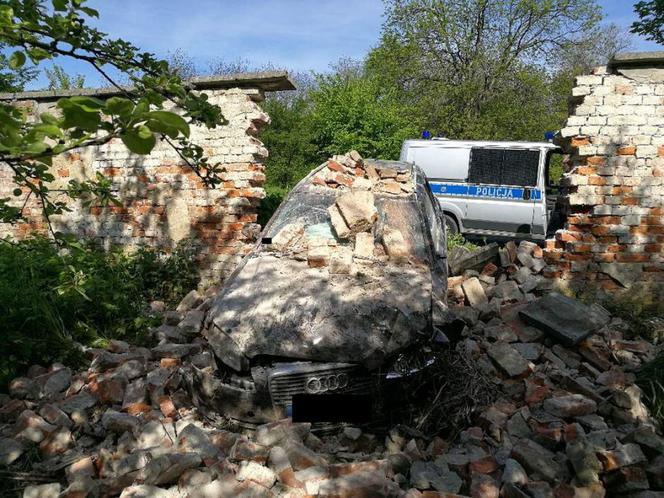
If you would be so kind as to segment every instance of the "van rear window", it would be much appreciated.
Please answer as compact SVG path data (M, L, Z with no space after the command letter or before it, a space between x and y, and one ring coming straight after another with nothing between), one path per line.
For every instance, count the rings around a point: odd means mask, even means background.
M472 148L470 158L469 183L489 184L523 186L536 186L539 161L539 151L529 150L491 149L485 148Z

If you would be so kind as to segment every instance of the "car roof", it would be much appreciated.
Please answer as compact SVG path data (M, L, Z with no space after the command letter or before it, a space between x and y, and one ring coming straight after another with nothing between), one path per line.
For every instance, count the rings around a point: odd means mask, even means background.
M510 141L486 141L464 140L433 139L429 140L421 139L413 139L404 141L404 146L450 148L492 147L501 148L525 148L530 149L534 148L559 149L558 145L548 142Z

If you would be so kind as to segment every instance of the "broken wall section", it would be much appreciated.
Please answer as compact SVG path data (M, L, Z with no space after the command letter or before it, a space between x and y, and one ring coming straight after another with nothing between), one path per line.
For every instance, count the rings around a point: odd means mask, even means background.
M570 118L556 139L565 151L563 186L570 191L566 199L566 223L546 245L545 257L549 265L547 276L554 278L559 288L573 290L601 290L612 294L639 291L656 303L664 297L664 72L664 52L616 56L609 66L598 68L590 75L577 77L572 95Z
M208 188L167 143L160 142L148 156L133 155L118 138L100 147L77 150L56 157L51 171L56 180L49 186L53 190L64 188L71 179L83 180L93 178L98 171L111 179L113 192L121 200L122 206L84 205L61 196L73 211L52 218L55 229L82 238L96 239L105 246L115 245L132 250L142 245L171 251L182 239L192 239L197 246L203 286L224 280L251 248L260 230L257 220L257 211L264 192L264 162L268 152L256 136L261 128L269 123L269 117L259 108L265 91L294 88L285 74L265 74L236 76L232 77L200 78L198 84L204 84L211 103L219 105L228 124L212 129L200 126L192 127L191 140L203 147L212 164L220 163L222 184L215 188ZM46 233L47 229L41 214L41 206L32 198L27 200L25 211L27 223L0 224L0 237L23 239L35 232ZM51 92L26 92L18 95L5 94L0 96L34 115L53 109L59 96ZM29 195L26 190L19 198L12 195L15 186L9 166L0 163L0 198L10 198L20 207ZM108 91L80 90L86 94L106 99Z

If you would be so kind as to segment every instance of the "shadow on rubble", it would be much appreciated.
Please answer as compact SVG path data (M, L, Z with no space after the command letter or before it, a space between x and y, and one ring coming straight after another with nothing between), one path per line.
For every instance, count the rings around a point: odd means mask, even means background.
M431 438L438 436L446 440L454 440L461 431L476 424L478 416L496 400L498 391L495 382L481 371L477 364L471 360L461 351L453 347L445 347L437 350L435 361L426 368L408 378L383 389L384 397L378 400L376 413L385 414L382 418L369 425L374 433L384 433L396 426L406 427L419 433L420 437Z

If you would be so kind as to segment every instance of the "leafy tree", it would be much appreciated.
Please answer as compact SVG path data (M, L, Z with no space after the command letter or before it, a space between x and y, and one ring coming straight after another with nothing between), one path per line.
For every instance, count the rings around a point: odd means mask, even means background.
M387 0L386 20L380 45L368 57L368 72L384 80L382 85L398 87L402 100L414 106L415 112L429 127L459 138L485 138L483 126L478 126L478 121L486 121L486 110L494 109L507 94L522 99L525 93L513 93L517 90L524 91L527 82L533 83L535 90L543 89L550 74L537 68L553 61L557 52L564 51L580 41L590 39L598 33L601 11L594 0L472 0L464 3L454 0ZM547 101L551 99L539 93Z
M639 19L632 24L631 32L645 36L649 40L654 41L660 44L664 44L664 0L650 0L648 1L639 1L634 5L634 9Z
M270 152L267 163L268 181L268 186L287 189L291 188L312 169L318 158L312 127L311 103L308 96L303 96L295 100L287 101L275 99L268 99L264 105L265 111L271 116L271 124L261 133L261 140Z
M201 147L188 141L190 125L197 124L213 127L225 123L220 108L207 102L207 95L194 93L165 62L121 39L113 39L88 24L88 19L98 17L98 12L87 6L86 0L0 0L0 43L15 50L8 59L9 67L15 70L23 68L28 59L34 64L61 56L89 63L109 84L117 88L121 95L104 101L90 97L79 96L60 99L57 103L59 114L44 113L34 122L10 104L0 103L0 160L11 168L17 188L14 193L19 196L26 192L40 200L46 219L67 210L66 202L52 199L49 184L55 179L49 170L53 156L76 148L102 145L117 137L135 154L149 154L160 137L172 146L206 184L215 185L220 182L217 166L209 163ZM96 180L84 182L70 181L67 193L71 199L96 195L102 203L113 202L109 180L98 174ZM7 199L0 199L0 220L13 223L21 218L22 211ZM127 75L134 87L130 90L119 86L110 74L117 72ZM183 110L183 116L164 109L167 104L174 104Z
M58 65L54 65L51 69L46 68L45 71L49 84L48 85L48 90L65 90L83 88L85 84L85 76L80 74L73 76L68 75L62 67Z
M417 135L419 127L398 99L396 89L383 86L380 80L367 74L361 64L357 63L350 65L344 63L334 74L318 76L317 88L311 92L313 111L312 119L313 139L319 150L319 160L323 160L331 155L344 153L355 148L365 157L394 159L398 157L403 139Z

